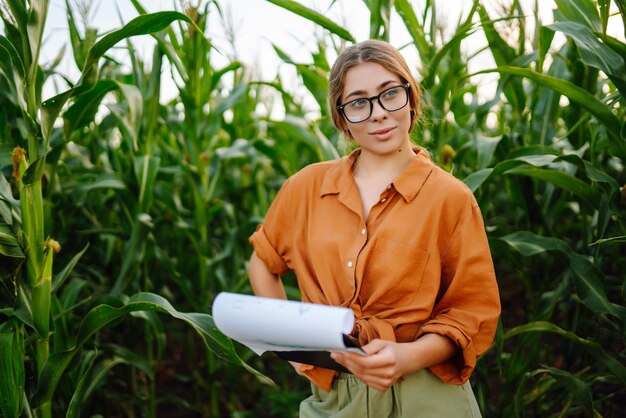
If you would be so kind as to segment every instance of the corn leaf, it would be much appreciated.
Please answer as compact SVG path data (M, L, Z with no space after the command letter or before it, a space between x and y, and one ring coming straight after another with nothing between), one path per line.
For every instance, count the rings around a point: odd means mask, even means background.
M426 36L423 25L421 25L412 6L408 0L395 0L394 3L395 10L402 19L407 30L413 39L415 45L416 45L419 55L424 62L428 64L430 63L430 58L433 53L432 49L426 38Z
M555 20L572 21L586 26L595 31L601 31L602 28L599 14L596 6L592 0L555 0L558 10L562 16L559 20L555 18Z
M232 342L217 329L210 315L201 313L185 313L177 311L167 300L158 295L150 293L138 293L129 298L122 306L118 307L102 304L91 309L84 318L79 328L75 346L69 350L51 354L40 375L39 384L31 403L35 408L51 400L58 383L71 361L85 343L97 332L106 326L124 317L132 312L143 311L151 311L168 314L187 323L200 335L206 347L223 359L242 366L266 383L272 384L271 380L249 366L237 355Z
M293 0L267 0L267 1L287 10L317 24L342 38L351 42L356 42L350 33L323 15Z
M626 235L622 235L624 236L618 236L604 239L600 239L590 244L590 246L601 245L611 243L621 243L626 242Z
M487 11L483 7L479 7L478 12L482 23L482 27L488 42L489 47L491 51L495 61L499 68L512 64L517 55L515 49L509 46L507 42L500 36L495 27L494 23L491 19ZM524 109L526 99L522 83L518 80L511 80L510 85L507 80L501 80L504 84L503 90L511 105L520 112Z
M16 258L26 258L17 240L10 225L0 223L0 253L4 256Z
M52 281L52 293L54 293L65 281L69 276L80 259L90 246L88 242L83 249L72 257L72 259L64 266L63 270L55 275Z
M595 416L595 411L592 394L589 386L583 380L572 374L564 370L553 368L538 369L537 372L545 372L549 374L577 400L581 403L590 416Z
M271 121L272 126L283 131L287 137L289 137L304 144L312 149L317 154L319 161L325 161L338 158L338 154L336 150L327 138L326 139L320 131L317 135L312 134L306 127L304 121L294 118L287 118L283 121Z
M506 66L493 69L484 70L475 74L479 74L493 72L515 75L526 78L566 96L571 100L579 104L603 123L607 130L616 154L620 157L626 159L626 141L623 140L620 133L621 125L619 121L607 106L594 97L591 93L567 81L539 73L528 69Z
M574 40L580 52L583 62L588 65L598 69L604 72L608 75L612 75L624 79L626 75L625 63L618 53L602 42L598 38L592 30L581 24L574 22L558 22L548 26L550 29L561 32Z
M49 7L49 0L34 0L29 2L30 6L26 28L27 28L28 43L30 47L31 61L25 65L29 67L28 72L28 78L30 82L34 82L39 65L38 60L42 43L42 39L48 11Z
M28 14L24 0L6 0L6 4L8 4L12 15L15 19L19 29L22 33L26 33L26 26L28 18Z
M134 162L134 170L137 183L139 187L138 205L138 211L147 213L152 202L154 187L160 164L160 158L145 155L135 157Z
M601 345L596 342L582 338L572 332L567 331L548 321L536 321L515 327L507 331L504 336L505 340L521 334L538 332L545 333L553 333L574 342L580 346L586 351L605 365L618 379L624 385L626 385L626 367L619 361L611 356L603 349Z
M535 178L541 180L547 181L584 199L588 202L593 205L600 199L600 191L595 188L591 185L567 173L557 170L534 168L527 168L521 167L505 171L504 174L509 175L522 175Z
M12 70L16 71L19 76L24 79L26 75L24 66L18 52L14 46L9 39L2 35L0 35L0 46L6 49L6 53L2 62L0 62L1 67L7 76L12 75L13 71ZM12 64L12 68L8 66Z
M135 218L129 240L124 247L125 256L121 268L111 292L115 295L123 293L134 277L136 272L139 268L145 252L145 244L147 236L154 227L151 216L146 213L141 213Z
M101 361L94 366L94 362L97 355L95 351L89 351L82 361L80 377L73 394L66 413L66 418L81 418L81 410L86 401L103 382L111 369L120 364L127 364L140 369L145 372L145 366L149 367L143 359L136 355L132 356L128 349L123 352L128 355L124 357L117 355L110 359L105 359Z
M4 418L16 418L20 416L22 411L22 403L25 380L23 353L23 343L20 336L20 331L9 325L12 321L0 325L0 377L0 411Z
M604 274L584 256L573 251L566 242L557 238L545 237L526 231L521 231L499 238L526 257L546 252L559 252L567 258L570 269L574 276L577 294L585 305L593 311L612 315L626 323L626 318L623 311L614 306L607 298Z
M370 11L370 32L369 39L379 39L389 41L389 30L391 2L388 0L364 0L365 3Z
M43 102L41 108L42 131L44 138L48 139L52 130L55 121L64 105L72 96L83 93L89 90L96 84L98 73L98 61L107 51L121 41L130 37L147 34L160 31L176 20L183 20L192 23L189 17L178 12L157 12L152 14L142 15L132 20L123 27L108 34L91 48L85 61L81 76L77 84L72 88Z
M82 128L93 121L102 100L106 94L118 87L118 81L105 79L97 82L94 87L87 92L77 96L73 104L64 112L63 117L64 121L63 126L63 131L67 139L70 134Z

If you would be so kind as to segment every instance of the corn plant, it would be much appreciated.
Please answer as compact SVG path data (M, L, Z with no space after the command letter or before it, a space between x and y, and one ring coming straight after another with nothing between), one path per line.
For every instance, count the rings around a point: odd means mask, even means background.
M86 247L73 256L62 269L53 265L54 253L61 251L59 242L51 238L57 227L53 222L51 199L54 193L46 187L57 184L59 156L68 142L79 137L75 134L95 112L93 103L99 103L106 91L119 90L130 104L129 109L120 109L121 118L126 118L125 111L129 112L126 126L137 144L140 139L133 132L133 122L139 115L134 100L142 99L136 88L111 80L99 79L99 61L110 48L126 38L160 31L177 19L195 25L187 16L177 12L161 12L141 16L98 40L94 39L79 53L85 42L74 42L75 57L82 71L80 79L65 91L42 102L42 90L48 71L38 63L49 2L45 1L7 1L2 11L5 35L0 35L0 78L5 89L1 95L3 122L2 152L3 174L0 178L0 253L2 260L2 298L0 332L0 413L7 418L21 415L50 417L63 411L68 416L80 416L82 406L98 384L116 364L135 364L133 355L119 346L113 358L101 361L95 351L82 351L82 347L106 326L126 316L140 312L154 327L154 312L166 313L187 323L199 334L205 346L220 356L244 365L234 351L231 343L217 331L209 315L179 312L163 297L149 293L138 293L130 297L123 294L125 277L119 278L110 295L88 309L82 321L69 322L75 318L70 313L80 305L78 298L85 288L85 281L70 279L72 271L86 251ZM143 179L156 169L154 160L136 158L134 167L138 177ZM140 190L137 222L150 223L141 213L149 208L150 196ZM60 381L71 375L75 383L68 379L58 393L68 394L65 398L53 397ZM63 129L54 126L61 112L64 116ZM139 238L131 237L129 246L138 245ZM137 367L147 370L152 365L139 362ZM148 415L155 416L154 406ZM117 184L111 180L106 187Z

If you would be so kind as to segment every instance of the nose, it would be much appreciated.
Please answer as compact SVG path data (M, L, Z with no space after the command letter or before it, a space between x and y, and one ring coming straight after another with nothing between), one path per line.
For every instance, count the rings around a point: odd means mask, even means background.
M371 118L373 119L377 119L382 117L386 117L387 113L387 112L382 106L379 100L380 99L377 99L372 101L372 111Z

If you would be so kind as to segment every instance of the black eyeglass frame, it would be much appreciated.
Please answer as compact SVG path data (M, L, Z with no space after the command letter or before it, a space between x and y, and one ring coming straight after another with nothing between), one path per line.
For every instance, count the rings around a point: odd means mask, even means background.
M410 90L410 83L406 82L395 86L390 87L386 89L377 95L373 96L369 98L359 98L355 99L343 104L337 105L337 108L347 121L351 123L361 123L367 121L371 116L373 112L373 101L377 100L381 108L388 112L393 112L398 111L404 108L408 104L409 100ZM407 99L405 104L399 108L394 110L388 110L383 104L380 98L383 94L390 90L399 87L403 87L407 95ZM357 100L364 100L362 99L368 100L370 107L369 115L364 119L360 121L355 122L351 121L345 113L344 107Z

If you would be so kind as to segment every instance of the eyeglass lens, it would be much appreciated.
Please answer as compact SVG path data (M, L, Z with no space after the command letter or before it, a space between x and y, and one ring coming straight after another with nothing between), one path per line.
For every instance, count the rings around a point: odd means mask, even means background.
M343 111L347 119L353 123L365 121L370 117L373 110L373 101L377 99L379 103L385 111L393 112L399 110L408 104L408 96L406 88L403 86L395 86L382 92L377 96L370 98L360 98L349 102L343 105Z

